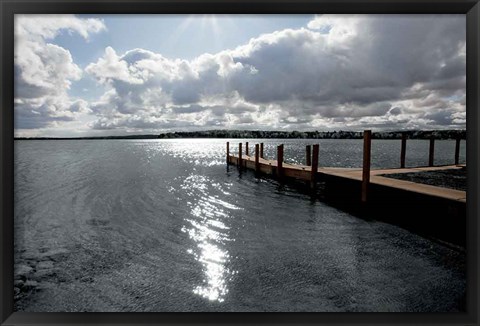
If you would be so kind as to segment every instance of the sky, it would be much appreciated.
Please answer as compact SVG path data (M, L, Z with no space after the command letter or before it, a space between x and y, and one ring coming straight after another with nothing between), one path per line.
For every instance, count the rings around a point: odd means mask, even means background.
M465 129L466 125L466 21L464 15L35 15L15 15L15 103L15 137L71 137L140 134L219 129L308 131L361 130Z

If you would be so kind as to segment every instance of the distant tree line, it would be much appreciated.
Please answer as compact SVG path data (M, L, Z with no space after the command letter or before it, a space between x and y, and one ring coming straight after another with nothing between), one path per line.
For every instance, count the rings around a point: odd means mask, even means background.
M163 133L159 135L138 135L116 136L85 137L65 138L36 137L32 138L20 137L14 138L18 140L34 139L41 140L58 140L81 139L159 139L182 138L245 138L286 139L359 139L363 138L363 132L345 131L327 131L323 132L317 131L308 131L304 132L294 131L286 131L234 130L208 130L206 131L178 132ZM436 139L455 139L459 137L466 140L466 130L432 130L428 131L420 130L411 130L409 131L392 131L372 132L372 138L377 139L401 139L402 133L406 133L409 139L429 139L433 137Z
M165 133L160 134L158 138L247 138L268 138L295 139L363 139L363 132L345 131L325 131L327 132L313 131L302 132L296 131L264 131L256 130L252 131L242 130L210 130L206 131L180 132ZM436 139L454 139L459 138L466 139L466 130L437 130L425 131L413 130L411 131L395 131L373 132L371 138L378 139L401 139L402 133L406 133L408 138L413 139L429 139L433 137Z

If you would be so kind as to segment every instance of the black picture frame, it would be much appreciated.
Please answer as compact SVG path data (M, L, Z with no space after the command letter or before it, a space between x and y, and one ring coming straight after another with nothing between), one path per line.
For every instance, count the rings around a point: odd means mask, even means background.
M480 11L478 0L438 0L426 1L400 0L396 1L386 0L258 0L254 1L230 0L86 0L0 0L1 38L0 96L1 100L0 181L1 186L0 201L1 212L0 235L0 325L51 325L55 324L70 325L130 325L149 324L176 325L195 324L199 325L260 324L288 325L299 324L408 324L478 325L479 297L478 275L479 267L478 253L479 217L478 207L480 119L479 93ZM33 13L113 14L130 13L134 14L153 13L218 13L270 13L274 14L303 13L433 14L450 13L466 15L467 27L467 89L466 93L468 178L467 185L467 300L465 313L300 313L35 313L13 312L13 215L14 203L13 199L14 115L13 109L14 89L14 50L14 14L32 14Z

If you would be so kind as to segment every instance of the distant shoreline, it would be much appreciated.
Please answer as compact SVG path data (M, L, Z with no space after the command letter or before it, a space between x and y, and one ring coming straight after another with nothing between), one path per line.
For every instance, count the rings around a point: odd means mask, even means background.
M156 135L134 135L112 136L74 137L14 137L14 140L99 140L132 139L160 139L193 138L246 139L250 138L259 139L359 139L363 138L363 132L343 131L324 132L314 131L303 132L293 131L269 131L221 130L209 130L207 131L183 132L178 132L164 133ZM466 139L466 130L412 130L408 131L394 131L372 132L372 138L377 139L401 139L402 133L406 133L409 139L429 139L433 137L436 139L458 139L456 138Z

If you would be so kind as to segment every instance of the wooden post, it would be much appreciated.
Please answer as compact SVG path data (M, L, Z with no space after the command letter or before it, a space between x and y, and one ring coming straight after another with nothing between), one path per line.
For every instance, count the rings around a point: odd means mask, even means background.
M311 154L311 147L312 146L308 145L306 147L306 164L307 166L311 166L312 165Z
M226 156L227 166L229 163L229 142L227 142L226 145Z
M255 144L255 172L258 173L259 171L259 166L260 168L259 161L259 144Z
M246 156L249 156L249 144L250 143L246 142L245 150L246 152Z
M404 133L402 133L401 146L401 168L405 168L406 150L407 135L404 131Z
M238 165L240 168L242 165L242 143L239 143L239 155L238 160L239 158Z
M264 143L260 143L260 158L262 158L263 160L264 156Z
M434 165L434 146L435 140L433 136L430 138L429 155L429 165L430 167Z
M461 138L459 137L456 138L455 155L455 165L458 165L459 163L459 156L460 150Z
M283 151L284 147L282 143L281 145L277 146L277 172L278 176L282 176L283 174L283 161L284 153Z
M363 159L363 165L362 184L362 188L361 201L366 203L367 199L368 187L370 179L371 152L371 130L364 130L364 136Z
M311 162L311 186L313 189L316 185L316 177L318 169L319 153L319 144L315 144L314 146L313 144L313 154Z

